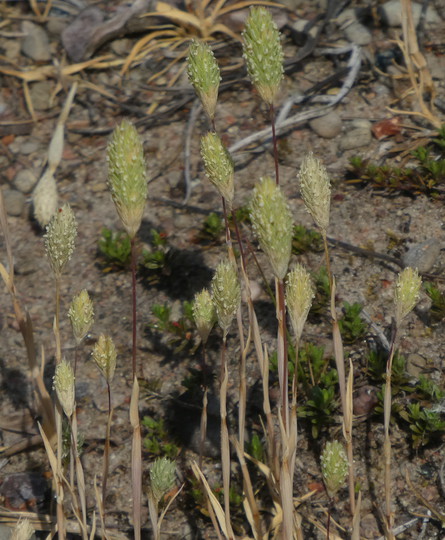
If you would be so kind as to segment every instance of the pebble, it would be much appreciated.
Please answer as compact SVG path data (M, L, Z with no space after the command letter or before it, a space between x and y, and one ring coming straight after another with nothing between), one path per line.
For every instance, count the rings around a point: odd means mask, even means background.
M120 38L122 39L117 39L111 42L110 47L113 52L117 55L120 56L127 56L131 48L132 43L130 39L124 38Z
M23 193L30 193L35 186L37 182L37 178L34 173L31 169L21 169L16 175L13 181L13 186L19 191Z
M390 0L382 5L380 8L380 15L384 23L391 27L400 27L402 24L402 13L400 4L400 0ZM426 23L433 24L440 24L442 21L436 10L429 5L425 17ZM417 26L419 22L422 9L422 5L418 3L412 2L412 9L414 25Z
M28 155L33 153L37 151L39 149L40 145L40 141L36 138L32 138L25 141L20 147L20 153L24 155Z
M353 149L369 145L371 141L372 135L370 127L369 128L364 125L361 127L357 127L352 122L351 128L348 132L344 134L340 141L339 145L339 149L342 151Z
M413 244L403 256L402 261L405 267L417 268L420 273L425 273L430 271L434 266L438 260L441 248L441 243L435 239L430 239L419 243Z
M414 378L419 379L420 375L425 372L426 364L426 359L422 356L416 353L413 353L408 355L406 366L407 373Z
M321 116L310 121L309 124L310 128L318 135L321 137L329 139L336 137L341 131L342 127L342 122L340 116L334 111L330 111L327 115Z
M306 33L305 28L309 21L304 19L297 19L293 24L292 22L292 27L296 32L301 33ZM314 38L316 38L315 37L317 33L317 26L315 25L309 30L308 35Z
M359 21L354 21L347 26L344 30L345 35L349 41L359 46L365 46L372 42L372 35L370 31L363 25Z
M51 54L48 35L43 28L29 21L24 21L22 24L22 31L26 34L22 41L21 48L21 52L33 60L39 62L46 62L50 60Z
M49 81L40 81L33 84L30 88L30 94L33 105L36 110L46 110L52 107L50 103L50 98L52 91L52 83Z
M3 190L3 195L5 203L6 211L9 216L13 216L17 217L22 215L24 208L26 200L25 196L19 191L12 189L7 188Z

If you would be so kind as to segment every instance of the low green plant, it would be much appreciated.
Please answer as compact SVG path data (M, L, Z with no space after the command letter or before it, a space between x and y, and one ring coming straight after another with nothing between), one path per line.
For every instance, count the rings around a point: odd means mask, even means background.
M143 446L145 450L156 456L165 456L174 459L178 456L179 448L176 444L169 439L169 435L162 418L155 418L145 415L141 421L141 425L147 432L143 439Z
M360 315L363 309L363 305L360 303L349 304L348 302L344 302L343 307L343 317L338 321L343 341L350 344L354 343L364 338L367 332L368 324L364 322Z
M411 378L406 369L406 358L397 351L396 350L392 364L392 385L393 395L394 395L401 391L409 392L413 392L413 387L411 384ZM368 363L368 372L373 382L377 384L380 384L386 380L386 369L387 353L380 351L373 350L369 352L367 361Z
M310 391L307 399L302 406L298 407L298 413L300 417L307 418L311 424L311 431L313 438L318 438L322 429L327 427L333 423L334 419L334 412L337 406L335 387L323 388L319 386L314 386Z
M445 293L441 292L439 288L434 284L430 282L425 282L424 287L427 294L431 300L431 306L430 310L431 322L438 323L445 318Z
M247 446L247 453L251 455L255 459L260 462L264 462L265 453L264 450L264 446L260 436L254 432Z
M142 259L141 266L148 272L150 281L158 278L165 268L167 263L167 258L169 250L167 236L164 232L160 232L152 228L150 232L151 237L150 242L151 245L150 250L144 249L142 253Z
M220 244L222 240L222 235L224 231L224 224L223 219L219 215L212 211L205 219L202 226L197 238L200 241L212 244Z
M400 412L401 417L409 424L414 448L417 449L428 444L432 439L436 437L441 433L445 432L445 420L443 420L440 413L432 408L426 408L417 402L408 405L406 409Z
M104 257L107 264L117 268L126 268L129 266L131 257L131 242L127 233L123 231L113 231L105 227L101 230L101 236L99 240L98 246L100 254Z
M327 270L324 266L319 269L319 271L313 275L313 282L315 286L315 296L313 300L311 309L310 314L318 316L323 313L323 315L326 311L330 301L331 292L330 285L330 280L329 275Z
M182 315L176 320L172 320L172 308L167 304L155 304L151 307L151 311L155 319L153 323L151 323L151 327L164 335L168 336L168 345L174 348L175 353L182 351L187 348L193 352L198 344L195 339L195 327L193 313L193 302L184 301L182 305Z
M445 398L445 391L436 383L429 378L423 375L419 375L419 380L416 386L415 390L421 399L424 399L436 403L440 402L441 400Z
M322 235L317 231L308 229L301 225L295 225L293 230L292 247L292 252L297 255L308 252L323 252L323 242Z

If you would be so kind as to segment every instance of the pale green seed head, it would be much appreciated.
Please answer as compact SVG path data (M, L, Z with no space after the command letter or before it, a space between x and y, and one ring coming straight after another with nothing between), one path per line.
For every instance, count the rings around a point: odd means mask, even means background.
M286 302L294 333L297 341L300 339L304 325L306 321L314 296L314 291L309 273L302 265L298 264L288 273L286 283Z
M282 280L286 275L291 254L292 244L293 227L292 216L286 198L279 187L270 177L263 177L255 187L252 200L250 204L250 213L253 229L259 241L261 248L267 256L273 269L274 274L278 279Z
M115 372L117 355L114 343L111 337L101 334L93 349L92 356L94 361L104 377L108 384L111 384Z
M175 462L166 457L157 458L150 468L150 492L156 503L159 503L164 496L174 487L176 479L176 466Z
M94 311L93 304L86 290L85 289L73 298L68 312L68 316L71 322L73 333L77 343L79 345L89 331L94 321Z
M241 298L241 291L237 271L235 267L232 263L223 261L218 265L211 285L213 301L218 322L223 331L225 337L226 336L240 304Z
M208 117L213 120L215 112L218 94L219 84L221 80L220 71L212 50L209 45L201 41L193 40L189 47L189 52L187 60L187 70L189 79L194 88L196 93L199 98Z
M77 223L73 212L70 205L66 204L54 214L48 225L44 236L45 248L52 270L58 279L61 275L65 266L70 259L74 251L75 243L75 239L77 235Z
M115 128L107 149L108 171L108 185L119 216L124 227L130 238L134 238L140 226L147 197L146 167L143 152L142 142L134 126L125 120Z
M213 303L212 298L208 290L205 289L195 295L193 306L193 313L194 319L198 332L203 343L206 343L208 336L216 321L216 316L215 307Z
M396 321L397 328L399 327L403 319L412 311L419 299L420 291L422 280L418 273L417 269L406 267L399 275L396 285L394 301L395 301Z
M338 490L344 486L346 478L348 474L348 461L346 453L342 444L337 441L329 442L328 440L321 455L321 467L324 483L329 497L334 497Z
M279 89L283 76L283 52L280 40L280 34L269 12L264 7L252 7L243 34L243 56L246 62L249 76L252 82L257 89L261 97L267 104L271 105Z
M219 136L215 132L210 132L201 138L201 155L204 162L206 174L211 183L214 185L220 194L226 201L229 210L231 210L234 196L234 169L233 162L227 150L223 144Z
M53 385L60 403L64 411L68 418L72 417L75 407L75 387L74 385L75 379L73 370L69 362L63 361L56 366L55 374L53 380Z
M330 205L330 197L331 195L330 182L326 169L318 159L310 152L303 159L298 177L300 182L301 193L305 204L308 211L324 235L326 234L329 223Z

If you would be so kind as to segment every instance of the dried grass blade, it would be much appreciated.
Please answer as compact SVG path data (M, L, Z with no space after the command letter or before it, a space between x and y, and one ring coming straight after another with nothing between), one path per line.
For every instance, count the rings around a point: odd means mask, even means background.
M141 515L142 487L141 480L142 476L141 435L138 404L139 400L139 387L136 375L134 378L130 406L130 422L133 428L132 448L131 459L132 481L133 505L133 522L135 539L140 540L141 536Z
M197 464L193 461L191 465L193 472L198 480L201 482L210 501L212 507L215 513L220 527L225 537L229 538L228 532L226 526L226 521L224 511L220 504L218 500L213 493L205 477L202 472L199 468Z

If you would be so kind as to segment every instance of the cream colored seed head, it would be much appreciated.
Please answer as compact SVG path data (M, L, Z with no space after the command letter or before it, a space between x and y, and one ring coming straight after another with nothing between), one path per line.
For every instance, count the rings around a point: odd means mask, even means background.
M65 361L63 361L56 366L55 374L53 380L53 385L61 405L68 418L72 417L75 407L75 379L73 370L70 364Z
M288 269L292 246L293 225L292 216L286 199L280 188L276 184L270 177L263 177L255 187L250 205L250 215L254 232L258 239L261 247L267 256L272 267L275 276L280 280L284 279Z
M243 56L246 62L249 76L252 82L257 89L261 97L267 104L271 105L279 89L283 76L284 71L283 66L283 52L280 40L280 34L269 12L264 7L252 7L243 34Z
M397 328L399 327L403 319L413 310L419 299L420 291L422 280L418 273L417 269L407 267L400 273L396 284L395 297L394 296L396 314L395 315Z
M330 197L331 195L330 182L326 169L318 159L311 152L303 159L298 177L300 182L301 193L305 204L308 211L324 235L326 235L329 224L330 206Z
M77 235L77 223L73 212L70 205L66 204L54 214L48 225L44 236L45 248L51 266L56 277L60 277L65 266L70 259L74 251L75 243L75 239Z
M193 315L196 326L201 339L205 343L207 340L208 336L216 321L216 317L215 308L209 290L205 289L195 295L193 306Z
M349 470L347 457L343 446L339 441L328 442L326 444L321 456L321 467L323 478L327 492L330 497L333 497L344 484Z
M301 337L302 331L308 315L314 296L314 291L309 273L302 265L298 264L288 273L286 281L286 303L294 332L297 342Z
M164 496L173 488L176 478L176 466L175 462L166 457L157 458L150 468L150 492L156 502L159 503Z
M233 162L227 150L219 137L216 133L210 132L201 138L201 155L204 162L206 174L211 183L214 185L226 202L229 210L231 210L234 196L234 169Z
M122 223L130 238L134 238L140 226L148 193L146 177L145 163L142 144L141 140L134 126L125 119L114 131L107 150L108 170L108 183L115 206Z
M218 322L223 331L225 337L226 336L240 304L241 298L241 291L237 271L234 265L229 262L221 262L217 268L211 284L213 301Z
M94 321L94 311L93 304L86 290L85 289L73 298L68 312L68 316L71 322L73 333L77 343L79 345L89 331Z
M194 88L196 93L199 98L208 117L213 120L215 112L218 94L219 84L221 79L219 68L213 53L209 45L201 41L193 40L190 45L187 61L187 70L189 79Z
M93 349L92 356L94 361L109 385L111 383L115 372L117 355L114 343L111 337L101 334Z

